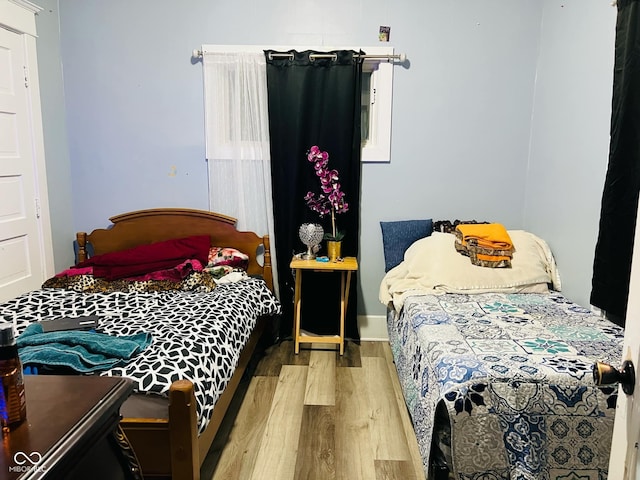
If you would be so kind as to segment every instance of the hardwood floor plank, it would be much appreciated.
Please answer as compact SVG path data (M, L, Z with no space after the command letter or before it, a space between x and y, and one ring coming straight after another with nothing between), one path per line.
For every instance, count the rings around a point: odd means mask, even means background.
M369 399L362 368L344 368L338 367L336 371L337 392L336 397L336 454L336 480L370 480L375 478L374 452L371 446L371 438L369 430Z
M335 405L335 397L336 385L335 381L336 357L336 352L332 351L312 350L310 354L308 371L304 402L305 405Z
M383 344L387 342L370 341L362 342L360 352L361 357L384 357Z
M282 348L282 343L270 346L265 352L265 355L261 358L256 367L254 374L258 376L273 376L278 377L282 366L284 364L284 360L283 356L285 352Z
M257 365L254 375L261 376L279 376L282 365L308 365L309 361L309 351L301 351L297 356L294 352L294 343L290 339L279 343L268 348L264 356Z
M388 342L383 342L383 349L385 358L397 403L401 421L403 426L412 463L416 479L424 480L425 476L423 464L413 426L408 409L407 408L398 377L390 345Z
M236 417L217 451L219 459L213 478L207 471L205 478L212 480L293 480L303 479L356 480L407 479L424 480L424 473L413 428L406 408L389 345L385 342L349 342L344 356L339 356L334 349L307 343L307 350L295 356L291 340L268 349L255 371ZM215 456L210 453L212 465L216 465Z
M373 457L377 460L407 460L411 459L404 430L400 416L399 410L390 376L389 369L384 357L362 357L363 370L365 374L366 384L370 402L369 409L371 439L375 453Z
M239 411L219 460L213 476L211 480L243 480L249 478L254 468L256 458L267 421L278 381L278 377L254 376L250 383Z
M375 460L376 474L375 480L417 480L411 464L409 461L383 460Z
M273 479L286 480L294 478L296 460L302 415L307 372L307 366L283 365L280 374L269 416L262 438L251 478L255 480Z
M344 355L338 356L336 364L339 367L361 367L360 352L360 344L353 341L345 341Z
M294 479L317 480L334 480L336 476L335 453L335 410L334 406L312 405L304 406L298 449Z

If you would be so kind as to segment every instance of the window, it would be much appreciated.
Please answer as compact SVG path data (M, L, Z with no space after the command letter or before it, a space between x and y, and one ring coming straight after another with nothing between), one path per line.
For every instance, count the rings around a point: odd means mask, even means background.
M362 162L389 162L391 157L391 125L393 81L393 62L379 59L365 59L363 66L362 93ZM361 49L368 55L394 55L393 47L365 47Z
M362 144L362 162L389 162L391 157L391 129L392 107L393 77L393 59L366 58L363 64L362 99L362 124L361 128ZM385 56L395 55L393 47L330 47L263 46L202 45L202 51L219 52L262 52L269 49L283 51L295 49L299 51L308 50L326 51L344 49L357 51L361 50L368 55Z

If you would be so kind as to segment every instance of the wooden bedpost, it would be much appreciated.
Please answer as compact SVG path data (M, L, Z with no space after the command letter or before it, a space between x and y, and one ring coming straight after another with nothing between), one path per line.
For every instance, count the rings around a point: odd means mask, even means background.
M270 249L270 243L269 236L265 235L263 238L264 249L264 256L263 277L266 283L269 290L274 291L273 278L271 258Z
M200 480L200 466L198 444L197 416L195 407L196 403L193 383L187 380L177 380L171 384L169 395L169 424L171 443L171 462L172 480Z
M86 248L87 236L86 232L79 232L75 234L78 247L77 258L77 263L87 260L87 250Z

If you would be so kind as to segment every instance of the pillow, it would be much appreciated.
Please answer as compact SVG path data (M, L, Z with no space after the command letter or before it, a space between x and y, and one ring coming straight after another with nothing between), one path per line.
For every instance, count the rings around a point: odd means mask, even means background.
M207 234L188 237L161 241L155 243L139 245L129 249L102 254L94 256L76 265L77 268L93 267L93 276L113 280L143 275L151 272L173 268L187 260L196 259L205 265L210 247L210 238Z
M206 269L209 270L215 267L225 266L232 267L237 269L246 270L248 266L249 256L234 248L226 247L218 247L214 246L209 249L208 261Z
M380 222L382 232L383 246L385 262L385 272L387 272L399 264L404 258L405 251L416 241L432 234L433 228L432 219L425 219L423 220L406 220L398 221Z

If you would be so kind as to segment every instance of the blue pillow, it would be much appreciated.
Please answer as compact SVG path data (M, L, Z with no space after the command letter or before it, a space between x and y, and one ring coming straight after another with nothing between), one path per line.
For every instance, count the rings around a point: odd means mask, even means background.
M426 219L424 220L406 220L400 221L380 222L382 233L385 262L385 272L387 272L398 264L403 261L405 252L409 246L419 239L430 236L433 230L433 224L432 219Z

